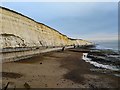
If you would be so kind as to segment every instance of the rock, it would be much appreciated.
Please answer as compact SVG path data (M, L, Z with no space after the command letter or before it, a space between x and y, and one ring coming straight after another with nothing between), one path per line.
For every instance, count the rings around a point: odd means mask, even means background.
M48 87L47 83L46 85L45 83L45 87Z
M40 23L37 22L33 20L28 17L18 13L14 11L13 13L13 11L6 8L0 7L0 13L2 16L2 31L0 31L0 36L2 36L3 37L2 42L0 38L0 46L1 44L4 48L9 47L31 47L38 46L36 47L43 46L47 46L45 47L51 46L55 47L58 46L75 45L73 46L86 45L90 45L93 43L80 39L73 39L69 38L65 35L62 34L56 30L44 24Z
M24 59L27 58L32 57L32 55L39 54L41 49L40 49L42 46L42 50L45 49L53 48L58 47L63 47L62 50L63 52L65 48L65 47L62 46L73 46L71 47L85 45L91 45L92 43L88 41L80 39L72 39L68 37L67 36L62 34L58 31L44 24L38 22L26 16L11 10L3 7L0 7L0 15L2 16L0 26L2 26L2 30L0 30L0 45L1 49L7 53L11 51L12 52L9 56L7 55L4 56L3 61L7 61L6 62ZM16 53L13 53L14 52Z
M39 63L42 64L42 63L43 62Z
M30 85L27 83L26 84L25 82L24 87L28 90L30 89Z

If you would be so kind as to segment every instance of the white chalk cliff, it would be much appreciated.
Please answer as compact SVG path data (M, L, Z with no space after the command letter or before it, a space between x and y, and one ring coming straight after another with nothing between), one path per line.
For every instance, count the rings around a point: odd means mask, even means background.
M14 61L22 59L31 57L34 55L45 52L51 51L58 50L65 46L66 48L70 48L76 45L78 46L83 45L90 45L93 43L84 40L78 39L73 39L69 38L65 35L62 34L56 30L48 26L38 22L28 17L16 12L3 7L0 7L0 59L4 62Z
M1 29L0 30L0 46L1 48L18 47L30 47L37 46L35 47L46 46L60 46L77 45L87 45L92 44L89 42L84 40L80 40L72 39L68 38L67 36L62 34L56 30L48 26L41 23L37 22L34 20L28 17L14 11L1 7L0 8L0 21L1 19L0 25Z

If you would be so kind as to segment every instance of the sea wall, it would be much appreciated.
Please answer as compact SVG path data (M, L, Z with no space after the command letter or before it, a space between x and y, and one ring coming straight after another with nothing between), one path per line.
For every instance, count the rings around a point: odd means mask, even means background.
M31 51L30 49L29 52L24 49L29 48L35 48L40 50L42 50L38 48L55 48L66 46L66 47L76 45L90 45L93 43L83 40L77 39L73 39L69 38L65 35L62 34L56 30L48 26L41 23L37 22L34 20L28 17L14 11L10 10L6 8L0 7L0 28L1 26L0 33L0 45L1 53L5 50L3 49L7 50L3 53L7 53L7 51L12 50L9 52L13 53L12 52L18 53L19 52L29 53L26 55L29 55L34 54L30 52L36 52L35 50ZM27 54L25 54L20 55L23 56ZM2 58L3 59L5 54L4 54ZM17 50L17 52L15 51L13 50ZM10 56L9 54L8 56Z

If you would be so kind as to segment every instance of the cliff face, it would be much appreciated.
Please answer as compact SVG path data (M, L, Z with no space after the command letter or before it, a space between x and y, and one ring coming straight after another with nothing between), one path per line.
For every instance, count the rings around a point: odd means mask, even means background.
M61 46L78 45L87 45L91 44L90 42L82 40L75 40L70 39L66 36L51 28L41 23L39 23L23 15L8 9L1 7L0 8L0 16L1 20L0 25L1 26L0 33L0 47L3 48L8 48L13 47L11 48L18 47L31 47L50 46Z

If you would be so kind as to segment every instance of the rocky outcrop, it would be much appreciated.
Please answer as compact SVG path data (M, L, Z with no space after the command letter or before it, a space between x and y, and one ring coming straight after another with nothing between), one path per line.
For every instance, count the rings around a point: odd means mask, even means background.
M83 40L77 39L73 39L69 38L65 35L62 34L56 30L48 26L41 23L37 22L34 20L28 17L14 11L10 10L6 8L0 7L0 28L1 26L0 33L0 49L15 48L32 48L37 47L35 48L46 47L61 47L65 46L82 45L90 45L93 43Z

